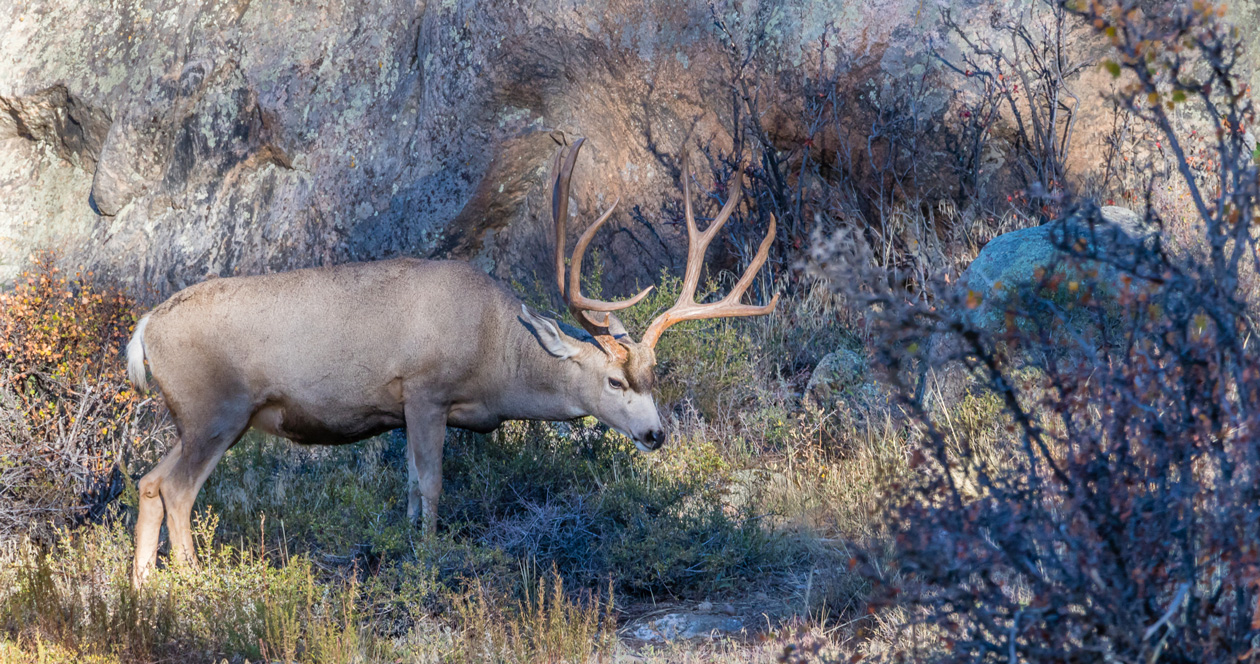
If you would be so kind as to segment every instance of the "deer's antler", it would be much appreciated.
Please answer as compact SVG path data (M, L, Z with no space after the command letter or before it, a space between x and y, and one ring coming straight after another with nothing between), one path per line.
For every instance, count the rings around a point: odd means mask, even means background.
M630 307L642 300L651 290L651 285L632 298L612 302L588 298L581 294L581 265L585 250L600 227L608 220L616 206L618 200L592 224L588 227L578 240L571 257L566 288L565 245L570 181L576 158L585 138L578 138L567 151L567 158L564 150L557 154L554 168L556 175L552 195L552 213L555 229L555 267L557 284L561 295L575 318L586 330L596 337L624 332L610 312ZM599 319L592 316L592 312L600 312L604 315Z
M770 313L776 305L779 297L777 292L768 304L761 306L741 304L740 299L767 259L769 248L775 236L775 218L771 214L769 228L756 254L739 280L728 294L718 302L698 305L694 300L706 251L712 240L736 208L743 190L738 184L722 209L702 233L698 230L693 213L689 188L690 168L687 160L684 156L683 181L684 206L688 237L688 254L683 284L677 303L653 320L639 343L653 348L661 334L672 325L687 320L761 315Z
M673 324L686 320L762 315L770 313L778 303L777 293L768 304L761 306L743 304L739 301L767 259L769 248L775 236L776 222L772 214L767 233L749 266L730 292L717 303L697 304L695 298L707 248L738 205L743 189L738 186L721 210L703 232L698 230L692 208L689 183L690 168L684 156L683 181L684 209L688 235L688 254L683 283L678 302L654 319L638 344L653 348L662 333ZM554 168L556 175L552 195L552 211L556 237L555 272L560 294L579 323L594 336L622 336L624 330L610 312L630 307L642 300L651 291L650 286L630 299L611 302L587 298L580 292L581 266L584 253L594 235L612 214L617 201L584 231L576 245L568 267L567 278L564 252L570 179L578 152L585 139L580 137L568 150L557 154ZM591 312L603 313L598 320Z

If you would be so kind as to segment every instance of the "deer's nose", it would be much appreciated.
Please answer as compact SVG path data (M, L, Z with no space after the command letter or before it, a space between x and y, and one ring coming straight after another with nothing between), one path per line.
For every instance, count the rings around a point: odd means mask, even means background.
M648 432L644 437L644 445L651 450L655 450L661 447L665 440L666 435L663 429L656 429Z

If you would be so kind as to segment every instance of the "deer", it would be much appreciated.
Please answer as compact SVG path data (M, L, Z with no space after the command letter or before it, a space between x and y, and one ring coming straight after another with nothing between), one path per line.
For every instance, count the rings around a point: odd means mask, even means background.
M148 391L150 374L174 422L179 438L167 454L140 480L132 584L139 589L155 566L164 515L173 559L195 569L197 565L190 522L194 500L217 463L250 427L304 445L345 445L405 427L409 520L434 533L442 484L442 453L448 426L487 434L509 420L564 421L590 415L631 440L644 453L658 449L667 437L653 396L656 342L669 327L686 320L766 315L775 309L777 293L764 306L740 303L766 259L775 235L774 216L756 254L728 294L712 303L694 301L707 248L739 204L740 185L702 233L696 225L685 164L682 186L688 250L679 300L651 322L637 342L613 313L641 302L652 286L625 300L604 301L581 294L583 253L618 204L619 198L579 237L566 268L565 254L570 178L584 137L556 154L552 187L556 285L580 330L533 310L493 278L465 261L403 258L207 280L181 290L140 318L125 351L129 377L141 392Z

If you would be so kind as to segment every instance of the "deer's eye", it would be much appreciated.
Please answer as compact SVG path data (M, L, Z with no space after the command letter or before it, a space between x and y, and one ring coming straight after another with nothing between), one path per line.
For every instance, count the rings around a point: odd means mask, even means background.
M614 389L619 390L623 390L627 388L624 382L616 378L609 378L608 381L609 385Z

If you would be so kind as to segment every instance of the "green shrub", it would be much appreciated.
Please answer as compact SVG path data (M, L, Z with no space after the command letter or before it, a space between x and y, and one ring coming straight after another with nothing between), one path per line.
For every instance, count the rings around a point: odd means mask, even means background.
M759 384L755 371L753 344L741 322L733 319L710 319L680 322L659 338L656 348L658 381L655 393L658 403L667 410L676 410L685 402L690 402L708 420L733 420L738 409L749 404L757 392L748 388ZM663 269L651 293L636 305L616 313L633 338L638 338L655 317L677 303L683 280ZM592 251L584 266L583 292L592 297L602 297L603 258L600 252ZM701 302L719 292L719 283L712 280L697 290L696 301ZM569 323L576 325L571 317L566 317Z
M268 549L318 550L341 564L380 565L378 573L397 577L396 565L434 563L437 584L457 588L461 578L499 576L511 579L521 560L545 568L554 566L571 585L580 586L595 578L613 578L617 592L700 592L748 578L757 570L787 570L794 561L782 540L764 532L751 512L729 509L723 498L731 488L730 466L715 443L697 435L680 441L666 454L642 455L627 441L592 421L565 424L509 423L491 436L452 432L446 444L445 485L438 538L426 542L407 521L405 511L405 444L401 436L380 437L354 447L308 450L268 437L252 437L228 453L205 487L199 502L221 515L219 531L223 540L244 542L243 546Z
M203 488L197 504L211 506L220 517L220 531L230 540L243 538L254 543L266 536L268 548L279 548L282 543L298 550L317 549L345 556L361 555L394 557L410 551L411 528L406 519L406 473L404 444L387 436L370 439L359 444L337 447L302 447L285 440L252 431L222 459Z
M683 322L673 326L659 339L656 349L660 381L655 393L659 404L674 410L684 401L690 401L707 421L733 421L737 412L752 402L756 395L754 387L759 385L755 370L753 344L744 326L736 319L710 319ZM663 271L655 289L639 304L625 311L621 317L628 329L639 331L646 329L653 318L675 304L682 284L681 279ZM697 293L697 300L702 302L720 289L712 280Z

